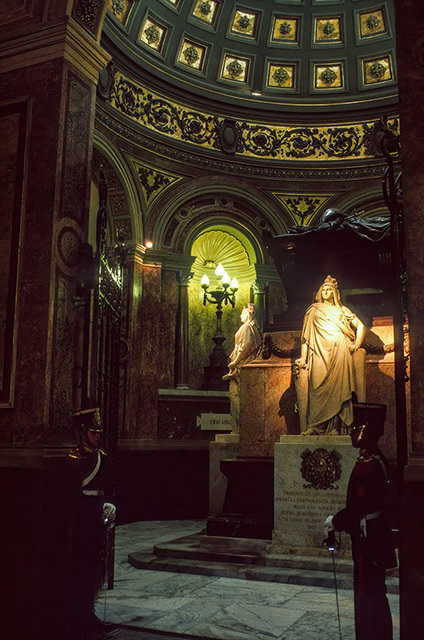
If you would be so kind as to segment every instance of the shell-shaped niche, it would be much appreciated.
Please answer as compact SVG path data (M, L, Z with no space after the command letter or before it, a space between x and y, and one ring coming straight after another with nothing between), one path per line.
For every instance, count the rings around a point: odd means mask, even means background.
M219 230L211 230L203 233L195 240L192 246L191 254L197 257L191 269L194 273L193 280L199 281L205 273L212 284L216 282L215 270L218 264L222 264L225 270L231 278L236 277L239 283L246 282L252 282L255 278L255 268L251 263L247 251L239 239L227 232Z

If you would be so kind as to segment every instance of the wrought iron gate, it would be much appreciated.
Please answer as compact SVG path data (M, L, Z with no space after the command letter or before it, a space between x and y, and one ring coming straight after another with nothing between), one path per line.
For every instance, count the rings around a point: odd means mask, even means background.
M125 258L125 250L122 244L108 249L106 243L107 217L107 190L105 177L102 172L99 188L99 206L96 229L96 238L97 252L93 253L91 245L84 245L83 273L81 278L82 294L84 302L84 319L81 402L83 408L93 406L99 407L103 428L103 447L108 454L114 456L117 452L120 406L119 390L120 386L120 354L123 289L123 262ZM105 563L105 578L108 588L113 588L114 540L114 529L108 531Z

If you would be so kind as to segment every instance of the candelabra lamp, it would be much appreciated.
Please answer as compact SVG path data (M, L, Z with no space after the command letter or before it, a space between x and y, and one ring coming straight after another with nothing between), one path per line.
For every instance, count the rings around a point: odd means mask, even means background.
M222 381L222 376L228 372L228 358L223 345L225 341L225 337L222 331L221 323L222 317L222 306L230 304L234 309L235 303L235 294L238 288L238 283L235 277L230 282L230 276L226 273L222 264L219 264L214 272L217 277L217 284L212 291L209 288L210 283L206 273L201 280L201 286L204 291L203 300L204 307L208 303L216 305L216 328L215 333L212 339L215 344L215 346L209 357L210 365L204 368L206 380L204 387L208 389L217 390L227 388L227 384Z

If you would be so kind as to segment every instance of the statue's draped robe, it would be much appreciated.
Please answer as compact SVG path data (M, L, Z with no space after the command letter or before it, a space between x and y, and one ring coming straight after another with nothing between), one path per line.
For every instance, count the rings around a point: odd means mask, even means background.
M230 363L240 356L240 360L235 366L235 374L229 385L229 395L231 406L231 414L233 418L233 433L239 433L240 401L239 394L240 372L241 366L249 363L257 357L262 345L262 339L258 328L255 322L247 321L240 326L235 335L235 345L230 357Z
M242 324L235 334L235 345L230 357L230 362L233 362L241 354L241 358L236 367L238 371L242 365L247 364L257 357L262 344L262 340L257 324L251 321L247 321Z
M302 335L302 344L306 343L308 347L308 393L307 424L308 428L315 427L324 423L339 415L345 425L349 426L353 423L352 394L355 390L354 359L348 348L354 344L355 334L350 322L356 317L347 308L324 303L314 303L307 310L305 314Z

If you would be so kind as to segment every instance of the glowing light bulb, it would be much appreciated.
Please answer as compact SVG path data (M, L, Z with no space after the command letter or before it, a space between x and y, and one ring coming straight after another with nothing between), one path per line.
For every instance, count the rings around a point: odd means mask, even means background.
M239 285L237 280L234 276L232 280L231 279L230 288L233 290L237 290Z
M201 285L204 289L208 288L209 284L209 279L207 275L205 274L204 274L201 280Z
M153 242L151 240L147 240L145 243L145 247L148 248L152 248L153 246Z
M215 270L215 274L219 277L221 277L225 275L225 270L221 263L220 262Z
M229 275L225 272L222 278L222 283L224 286L228 286L230 283L230 279Z

